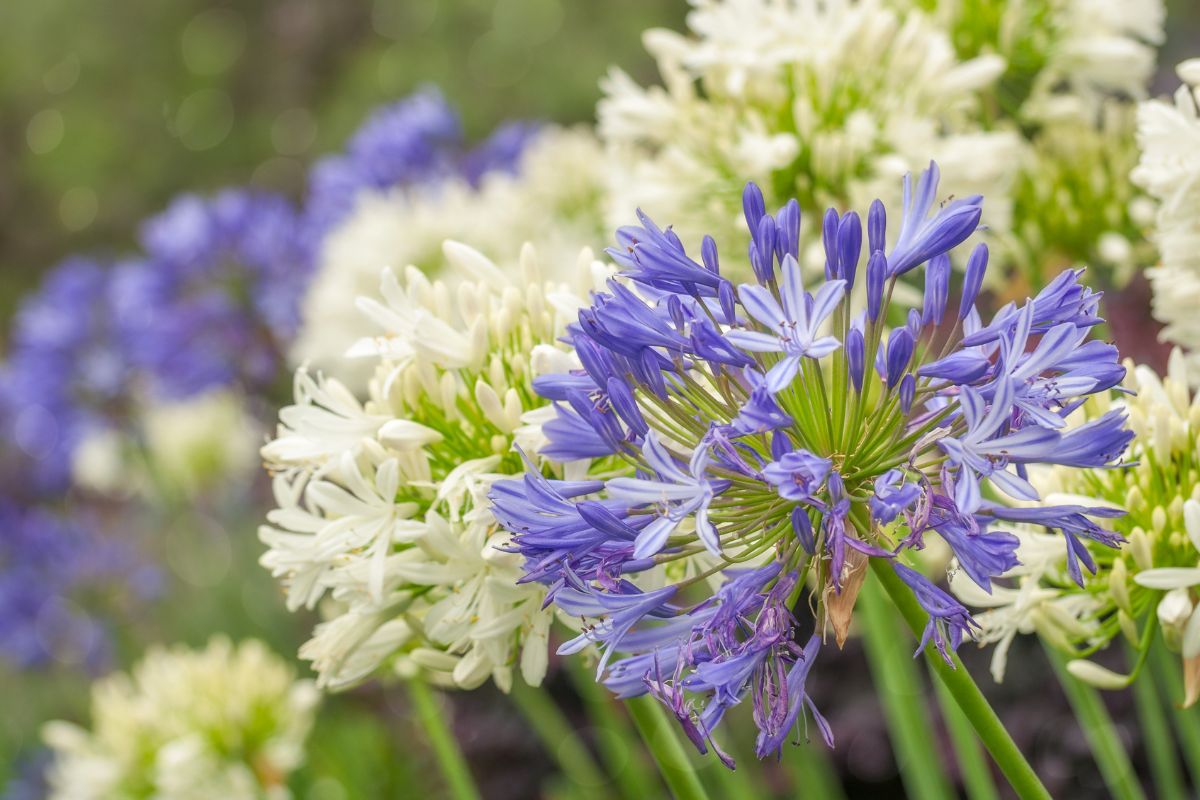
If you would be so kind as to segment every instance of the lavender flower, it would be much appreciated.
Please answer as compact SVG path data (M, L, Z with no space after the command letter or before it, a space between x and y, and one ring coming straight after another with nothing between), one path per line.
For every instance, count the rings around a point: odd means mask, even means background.
M89 432L116 424L126 413L131 367L129 354L118 328L110 268L96 261L74 257L52 269L37 292L23 300L13 326L7 363L0 370L3 381L0 418L3 422L7 461L17 460L21 465L6 464L8 489L19 481L24 495L61 492L69 483L72 457L76 447Z
M1082 537L1107 543L1085 516L1095 510L1038 506L1016 511L991 500L1000 496L1037 504L1039 496L1024 476L1029 464L1105 465L1120 455L1130 436L1118 411L1073 431L1062 420L1090 394L1107 388L1122 371L1113 349L1084 342L1095 322L1096 299L1071 272L1023 306L1005 309L984 327L973 305L987 250L975 250L966 290L967 312L948 317L949 251L975 232L982 202L976 197L935 207L938 171L932 165L912 192L909 179L896 247L884 253L886 213L878 203L869 212L866 308L857 308L850 292L861 259L862 233L858 215L829 212L823 222L827 272L813 293L806 292L793 253L800 221L791 204L772 217L753 185L743 195L755 284L728 289L712 239L703 240L700 261L692 260L678 236L641 215L641 226L621 229L614 255L628 283L612 281L568 331L584 368L536 388L569 397L557 407L576 444L551 432L550 460L599 458L606 480L560 488L535 473L494 486L495 513L526 560L526 579L542 581L559 607L597 620L582 639L606 643L601 679L623 698L648 692L667 706L702 753L713 746L713 731L728 711L749 697L759 732L757 754L772 754L807 715L831 738L804 685L828 625L842 637L868 568L893 571L931 617L917 650L931 644L945 659L976 627L965 607L905 563L929 534L946 540L963 572L983 590L1016 563L1017 537L990 527L1029 513L1063 533L1073 553ZM892 308L896 280L927 263L926 295L918 308ZM802 646L800 631L816 627L818 636ZM663 594L637 593L640 579ZM888 333L887 320L905 320Z
M262 390L277 381L283 353L299 325L299 304L312 268L302 245L300 220L288 202L280 197L230 189L208 200L189 194L176 199L166 211L144 224L142 235L145 258L123 266L115 280L115 305L132 361L153 376L154 388L171 399L191 396L212 388L236 383L253 390Z
M317 238L351 212L361 191L425 183L455 174L455 159L462 143L461 125L457 115L437 89L429 87L376 111L350 139L345 153L325 158L316 164L311 173L306 212L311 237Z

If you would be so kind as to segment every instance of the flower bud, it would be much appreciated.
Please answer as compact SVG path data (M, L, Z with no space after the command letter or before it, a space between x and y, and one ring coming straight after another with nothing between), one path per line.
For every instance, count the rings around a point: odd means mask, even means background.
M865 360L865 342L862 332L856 327L850 329L845 342L847 360L850 379L857 393L861 393L863 384Z
M882 202L877 198L871 204L868 213L868 246L871 253L886 250L886 211Z

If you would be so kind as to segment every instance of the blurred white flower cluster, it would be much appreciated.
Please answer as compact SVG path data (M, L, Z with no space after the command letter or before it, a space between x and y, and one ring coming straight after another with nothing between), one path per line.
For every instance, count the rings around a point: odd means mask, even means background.
M543 610L544 586L520 584L520 557L503 549L507 536L493 519L487 494L494 480L524 471L515 443L533 457L541 443L538 410L549 406L532 391L531 380L541 372L562 372L576 363L557 340L590 289L602 283L609 271L586 252L572 260L579 278L576 287L544 280L532 245L522 249L518 272L510 275L476 251L449 240L443 247L448 271L471 279L432 282L415 266L405 271L403 282L390 270L383 275L382 300L360 299L359 309L379 333L355 343L348 358L364 358L375 368L363 403L337 379L297 371L295 404L281 410L278 435L261 452L273 472L277 507L259 534L269 549L261 560L285 585L290 608L321 606L326 619L300 651L319 673L319 684L336 689L363 679L384 665L405 676L420 670L437 683L471 689L491 678L504 690L511 685L514 664L528 684L539 684L546 670L550 612Z
M1145 96L1164 19L1161 0L1045 0L1019 3L967 0L692 0L688 36L665 30L648 30L644 38L666 86L643 88L618 69L609 74L598 110L599 130L610 157L610 222L627 220L636 205L658 218L672 219L685 237L702 231L746 238L739 216L740 190L746 178L762 186L772 209L794 195L814 220L828 206L861 208L877 197L892 204L901 174L918 169L935 153L949 194L985 194L988 236L1001 246L1008 265L1029 272L1044 269L1049 245L1062 251L1050 258L1053 272L1080 260L1128 270L1132 263L1129 168L1133 157L1131 99ZM820 261L810 234L808 262Z
M511 259L527 241L534 243L548 268L562 274L574 266L580 248L602 246L608 237L602 231L603 165L600 147L591 133L583 129L549 127L539 132L523 153L515 172L494 171L484 174L476 187L463 178L450 178L436 183L360 191L352 212L326 235L317 251L317 267L303 307L303 325L292 351L295 363L312 364L360 389L368 374L343 357L349 345L371 332L370 322L355 310L356 298L377 292L381 268L415 266L434 276L441 267L441 245L445 239L463 240L514 273L517 265Z
M287 798L286 778L304 760L304 743L311 727L320 695L311 681L297 680L291 667L254 639L235 645L217 636L204 650L152 649L130 674L119 673L102 679L92 687L91 730L64 721L50 722L43 734L55 757L48 773L51 797L75 800L123 798L157 798L164 800Z
M204 491L235 485L258 466L255 441L261 439L263 430L250 412L247 396L233 389L217 389L183 400L143 400L138 411L139 428L135 435L111 429L94 429L82 440L73 456L72 469L74 482L83 488L106 494L118 494L135 490L151 496L196 500Z
M1018 528L1020 565L1009 576L1012 586L996 586L989 596L961 577L952 580L952 588L969 604L990 609L975 617L982 627L981 643L997 643L991 668L998 681L1003 678L1008 647L1016 634L1035 632L1066 652L1077 654L1104 647L1117 636L1123 636L1135 647L1145 648L1154 625L1145 621L1152 612L1168 646L1183 656L1187 681L1186 703L1194 703L1200 693L1200 617L1196 611L1200 584L1200 397L1189 392L1189 369L1180 350L1171 354L1167 376L1161 379L1152 369L1127 362L1126 394L1094 398L1071 419L1079 424L1119 405L1127 411L1135 438L1121 466L1109 469L1048 468L1029 477L1046 502L1125 509L1125 515L1104 522L1127 541L1120 549L1085 545L1098 570L1079 587L1069 576L1062 539L1030 528ZM1068 667L1078 676L1109 689L1127 685L1129 679L1087 661L1075 660Z
M1189 348L1193 380L1200 381L1200 363L1195 352L1200 345L1200 250L1200 58L1178 64L1177 72L1184 84L1176 92L1173 104L1162 99L1142 103L1138 112L1138 141L1142 154L1133 175L1134 181L1158 202L1152 237L1159 251L1160 265L1147 271L1153 288L1154 315L1167 325L1162 336Z
M625 73L615 68L603 84L606 96L598 106L599 130L612 158L612 220L627 220L638 205L655 218L673 220L685 240L706 232L725 242L748 236L740 219L742 186L751 179L764 189L770 209L795 195L813 220L828 206L863 207L876 197L892 202L903 174L920 168L936 153L946 189L959 194L986 192L993 224L1006 218L1010 165L1017 155L1018 140L1011 133L983 131L976 123L982 90L993 84L1005 69L1003 59L990 55L960 61L947 34L922 13L900 13L881 0L695 0L688 18L689 36L665 30L648 30L644 42L657 62L665 87L641 88ZM803 230L816 233L821 226L809 223Z

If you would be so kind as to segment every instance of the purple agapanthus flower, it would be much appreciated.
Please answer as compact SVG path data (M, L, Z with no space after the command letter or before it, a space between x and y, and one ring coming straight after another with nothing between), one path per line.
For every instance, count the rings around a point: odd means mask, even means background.
M115 302L124 340L135 365L152 376L154 390L174 399L189 396L234 383L256 392L275 383L280 373L283 355L299 325L299 305L312 268L302 245L300 220L291 205L281 197L231 189L208 199L187 194L175 200L166 211L146 222L142 230L143 259L122 266L115 277Z
M68 485L74 450L88 433L119 425L129 412L128 401L134 380L130 354L120 331L110 265L75 257L63 262L48 274L39 290L23 300L14 319L7 362L0 371L3 380L0 421L5 428L3 439L11 456L20 459L22 466L14 472L13 479L38 492L60 492Z
M354 209L364 193L411 189L435 191L441 182L459 178L477 187L488 173L517 173L527 149L543 129L539 123L521 120L505 123L475 148L468 148L458 113L436 87L425 86L406 97L375 110L349 140L343 152L320 159L310 172L308 191L304 207L306 247L315 254L327 233L345 219Z
M525 579L545 583L554 601L588 617L582 640L604 643L607 669L600 679L622 698L649 693L666 706L701 753L716 749L713 730L740 705L751 705L760 758L773 753L810 716L828 742L831 737L806 688L822 636L844 637L857 593L873 573L908 590L928 616L917 650L932 646L944 659L978 628L966 607L910 565L929 536L944 539L962 571L985 591L1017 565L1017 537L1000 529L1005 520L1029 521L1062 531L1070 558L1090 567L1083 542L1119 543L1088 519L1096 510L1042 507L1027 475L1031 464L1102 466L1118 460L1130 437L1121 411L1075 428L1066 419L1092 394L1109 390L1124 375L1114 347L1089 341L1097 303L1072 272L1025 304L1004 309L986 326L975 305L988 261L987 246L977 245L969 255L957 314L950 314L953 250L977 230L981 198L938 204L936 165L916 182L905 179L905 205L894 247L885 253L887 215L882 203L871 204L864 239L860 215L831 210L821 219L825 272L804 277L798 259L800 214L795 202L770 215L756 186L746 186L742 203L751 242L740 273L754 279L735 288L722 272L732 261L706 236L695 259L679 236L639 213L639 225L621 228L611 255L623 270L567 330L584 369L572 375L539 382L537 390L556 403L558 419L545 427L552 443L540 453L552 463L594 454L605 479L568 494L533 467L523 479L497 482L492 491L498 520L513 534L511 550L525 557ZM913 307L901 307L896 283L925 266L924 297ZM674 589L667 607L630 589L650 569L645 585ZM853 292L866 244L865 289ZM1031 505L1013 510L993 501L1004 495Z
M881 523L889 523L916 502L921 495L921 488L913 483L904 481L904 473L898 469L892 469L877 477L874 484L874 493L869 501L873 518Z
M830 472L833 464L830 460L802 449L784 454L779 460L772 462L762 469L762 476L771 484L777 487L780 496L799 502L806 502L812 500Z

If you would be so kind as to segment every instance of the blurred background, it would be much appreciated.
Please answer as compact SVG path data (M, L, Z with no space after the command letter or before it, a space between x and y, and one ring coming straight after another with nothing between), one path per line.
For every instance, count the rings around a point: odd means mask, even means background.
M460 112L468 140L477 141L503 119L534 118L566 123L591 121L599 79L610 64L620 64L642 84L657 80L639 34L652 26L680 28L687 8L682 0L244 0L229 3L204 0L16 0L0 4L0 352L17 302L50 266L72 252L120 255L133 249L139 221L161 210L181 190L209 193L228 185L251 185L300 197L307 168L319 155L339 149L372 109L426 84L436 84ZM173 587L149 603L133 600L110 653L95 664L49 663L32 672L0 665L7 705L0 719L0 783L10 797L38 796L38 727L48 718L83 719L89 675L133 663L147 642L167 640L201 644L215 631L262 638L290 658L313 620L285 613L275 582L256 563L261 547L255 536L265 486L257 484L220 499L222 513L165 511L143 522ZM326 704L312 738L298 796L323 798L437 794L404 708L385 687L369 686ZM851 795L885 796L901 792L877 704L867 691L863 655L853 646L822 669L824 705L845 736L834 759ZM551 770L550 760L493 689L456 700L456 725L487 797L538 797ZM1046 666L1036 641L1014 647L1010 682L992 690L1018 738L1035 749L1036 765L1064 784L1098 792L1085 744L1055 726L1055 713L1070 714L1063 697L1022 677L1045 674ZM1158 92L1176 85L1169 65L1200 50L1200 10L1193 0L1171 0ZM1132 748L1136 746L1128 699L1117 693L1109 698ZM551 690L570 709L580 706L564 676L552 675ZM1037 727L1022 720L1022 701L1042 707ZM963 653L980 676L986 676L986 656Z

